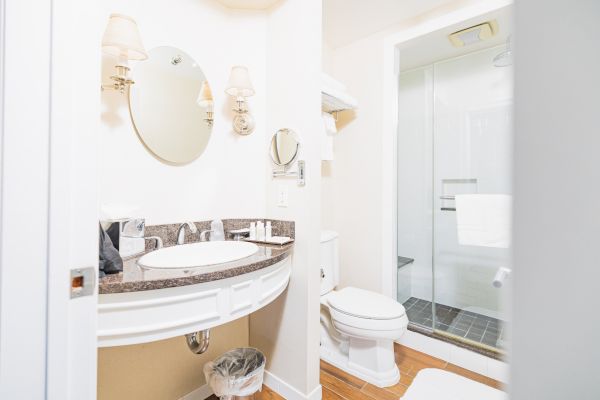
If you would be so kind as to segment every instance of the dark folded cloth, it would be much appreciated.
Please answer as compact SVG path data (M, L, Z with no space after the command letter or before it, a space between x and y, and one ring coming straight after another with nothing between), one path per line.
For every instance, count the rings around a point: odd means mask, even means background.
M99 276L102 277L108 274L114 274L123 271L123 261L118 251L114 246L111 239L101 225L99 227L99 234L100 238L99 243Z

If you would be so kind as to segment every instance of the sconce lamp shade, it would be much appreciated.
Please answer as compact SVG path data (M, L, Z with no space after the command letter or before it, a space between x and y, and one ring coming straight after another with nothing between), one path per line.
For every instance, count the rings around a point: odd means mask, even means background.
M202 84L201 89L199 94L197 100L198 105L202 107L208 107L213 105L213 99L212 92L209 85L207 81L206 80L202 82Z
M142 43L141 37L135 20L128 16L120 14L111 14L102 40L102 49L104 53L129 60L144 60L148 58L147 53Z
M255 94L255 92L249 77L248 69L243 66L233 66L230 75L228 84L226 89L226 93L232 96L237 97L249 97Z

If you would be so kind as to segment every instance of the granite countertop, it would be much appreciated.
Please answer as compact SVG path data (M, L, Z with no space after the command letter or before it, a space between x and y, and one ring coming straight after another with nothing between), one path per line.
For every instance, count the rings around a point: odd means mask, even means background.
M123 272L116 274L107 275L99 280L99 294L105 294L131 292L151 290L190 285L228 278L262 269L272 265L290 256L293 249L293 243L282 246L258 245L258 251L254 254L245 258L226 263L203 267L187 269L158 270L142 269L136 264L138 260L144 253L124 260Z
M286 245L275 245L257 244L258 250L255 254L235 261L209 266L187 269L154 270L148 269L142 269L136 264L140 257L152 250L148 244L153 241L146 241L146 252L123 260L123 272L103 276L99 281L99 294L109 294L152 290L190 285L229 278L268 267L290 256L293 251L293 242ZM175 244L175 237L179 224L146 226L146 236L158 236L162 238L165 247L169 247ZM283 221L271 220L273 227L273 235L288 236L294 238L295 234L294 223L289 221ZM250 222L256 220L242 219L223 220L226 232L248 226ZM209 229L210 221L194 222L200 231ZM186 228L186 243L193 243L197 241L197 236L192 235Z

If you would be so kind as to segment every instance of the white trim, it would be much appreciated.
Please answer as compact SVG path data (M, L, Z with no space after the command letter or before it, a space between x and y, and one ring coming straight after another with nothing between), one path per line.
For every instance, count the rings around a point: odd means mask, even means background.
M298 390L269 371L265 371L264 379L263 383L272 390L287 400L321 400L322 396L322 387L320 384L307 395L305 395Z
M100 90L101 53L95 45L106 21L98 17L101 7L95 2L79 2L75 0L52 0L52 44L50 166L50 188L48 268L47 399L96 399L97 374L96 321L97 289L92 295L70 299L70 269L92 267L97 275L98 258L97 171L98 129L101 115ZM91 43L87 46L79 46L77 63L73 62L72 49L80 43ZM31 6L28 11L30 20Z
M268 371L265 371L264 380L264 385L287 400L321 400L322 396L322 387L320 384L307 395L304 395L299 391L275 375ZM214 393L208 384L204 384L204 385L185 395L178 400L203 400L211 396Z
M145 343L182 335L190 332L212 328L249 314L265 306L279 296L287 287L291 272L291 257L287 257L272 266L235 277L192 285L148 291L105 294L99 295L97 336L99 347L105 347Z
M508 382L509 366L506 362L500 361L435 338L430 337L413 331L408 331L396 342L402 345L437 358L447 361L458 366L491 378L506 383Z
M52 2L40 2L26 0L1 3L2 57L2 107L0 160L2 164L0 170L0 298L0 398L24 398L39 399L48 397L47 358L48 345L47 341L48 241L48 224L49 192L51 89L50 83L52 47Z
M126 303L114 303L98 304L98 312L106 312L124 309L129 309L142 308L152 306L161 306L173 304L216 296L221 289L217 288L209 291L189 294L176 297L169 297L155 298L153 297L149 299L137 301L133 301Z
M413 39L469 19L510 6L513 0L488 0L449 13L436 18L429 19L418 25L386 37L383 41L383 56L384 60L383 71L383 120L381 169L382 185L382 270L382 294L396 299L397 284L396 280L397 256L397 191L397 141L398 119L398 75L400 52L398 46Z
M203 400L209 397L214 393L208 384L204 384L204 385L185 395L178 400Z

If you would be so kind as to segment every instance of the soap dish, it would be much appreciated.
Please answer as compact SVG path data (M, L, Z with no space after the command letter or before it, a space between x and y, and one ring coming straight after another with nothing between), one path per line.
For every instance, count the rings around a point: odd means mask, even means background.
M289 237L281 236L272 236L271 238L263 240L261 240L246 238L242 239L245 241L257 243L276 245L282 245L294 242L294 239Z
M242 229L231 230L227 232L231 235L232 235L233 240L239 240L243 239L249 235L250 231L250 229L246 228Z

